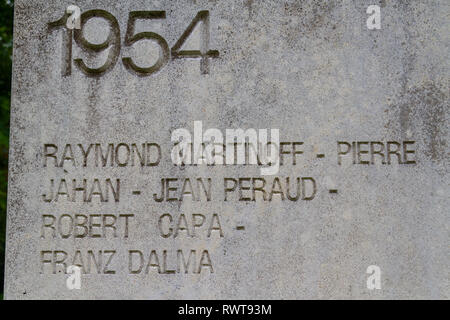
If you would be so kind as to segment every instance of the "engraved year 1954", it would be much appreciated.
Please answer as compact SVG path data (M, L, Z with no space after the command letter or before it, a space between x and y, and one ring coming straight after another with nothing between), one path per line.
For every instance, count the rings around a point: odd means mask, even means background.
M66 25L69 14L65 14L61 19L48 23L49 31L63 29L62 76L69 76L72 72L72 60L78 69L88 76L100 76L113 69L119 58L121 51L121 30L117 19L109 12L99 9L87 11L81 14L80 29L68 29ZM132 57L123 57L122 62L127 70L139 76L149 76L161 70L169 61L184 58L200 59L201 74L209 74L209 59L219 57L219 51L209 49L210 34L209 29L209 11L199 11L178 40L170 50L167 41L161 36L154 32L146 32L134 33L137 20L166 19L166 11L130 11L123 46L130 47L142 40L149 40L159 45L159 58L152 66L147 67L139 66L134 62ZM85 24L92 18L99 18L107 21L110 29L107 39L103 43L95 44L88 41L83 34ZM97 68L88 67L83 59L72 59L72 51L73 39L82 50L91 55L98 54L106 50L110 51L104 64ZM201 43L199 50L180 50L183 45L199 23L201 28Z

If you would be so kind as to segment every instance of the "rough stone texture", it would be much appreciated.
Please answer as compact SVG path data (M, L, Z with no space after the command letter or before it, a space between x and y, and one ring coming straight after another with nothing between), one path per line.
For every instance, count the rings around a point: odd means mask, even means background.
M115 16L120 26L122 50L113 69L100 77L87 77L72 62L72 75L61 77L62 31L48 31L47 22L58 20L72 0L16 0L7 244L5 298L10 299L105 299L213 299L388 298L449 298L449 154L448 150L449 88L449 6L447 0L411 1L311 1L194 0L172 1L76 1L81 10L103 9ZM257 166L176 167L170 162L171 132L179 127L192 130L196 120L203 121L204 128L279 128L281 141L304 141L303 152L296 166L282 165L278 177L314 177L318 192L312 201L260 201L223 201L223 177L261 177ZM135 32L154 31L164 37L171 48L200 10L210 11L210 48L219 50L220 58L210 59L208 75L201 75L198 58L170 61L160 72L148 77L139 77L126 70L120 58L133 52L123 44L129 11L166 10L166 20L139 23ZM83 167L78 154L76 168L67 160L64 167L44 166L44 144L58 145L139 143L152 142L162 145L162 159L159 167ZM134 214L128 238L81 238L41 237L42 216L46 214ZM415 141L416 165L353 165L350 160L338 166L336 141L407 141ZM72 258L76 250L117 250L111 266L117 274L83 274L81 290L67 290L65 272L58 267L55 275L47 264L41 269L41 250L65 250ZM157 250L160 261L165 249L172 256L177 249L209 250L214 272L205 267L200 274L159 274L151 267L148 274L128 274L128 250L142 250L147 261L150 250ZM52 179L85 179L121 179L120 202L73 201L44 202L42 196ZM213 178L213 201L154 202L152 196L163 177ZM173 215L199 213L208 217L217 212L225 235L221 239L215 231L208 239L203 227L193 239L182 232L176 239L159 236L158 219L165 212ZM104 20L94 19L86 25L85 33L90 42L104 42L108 30ZM136 64L152 64L158 47L144 42L134 44ZM380 4L383 28L371 31L366 28L367 5ZM366 269L370 264L381 267L382 290L368 290ZM90 66L103 64L106 55L88 57L74 42L73 58L82 57ZM338 188L338 194L329 194L328 188ZM141 190L141 196L132 195L132 190ZM318 159L316 153L324 153L326 158ZM236 225L244 225L246 230L236 230Z

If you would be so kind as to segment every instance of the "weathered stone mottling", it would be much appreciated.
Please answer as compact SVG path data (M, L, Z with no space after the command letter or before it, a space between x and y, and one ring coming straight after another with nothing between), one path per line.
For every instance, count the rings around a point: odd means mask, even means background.
M110 12L119 22L121 34L121 53L113 69L100 77L87 77L72 62L72 75L61 77L62 45L61 31L48 32L47 23L61 18L66 7L74 2L66 0L15 0L14 64L13 75L5 298L10 299L339 299L446 299L450 297L448 244L449 240L449 49L448 0L397 1L241 0L219 1L202 0L156 1L81 0L75 2L82 10L101 9ZM304 141L304 153L297 166L282 166L279 177L315 177L319 193L313 201L223 202L222 181L224 177L259 177L259 169L244 166L188 167L181 169L170 163L171 132L179 127L193 129L194 121L203 121L204 128L280 128L280 141ZM200 10L210 10L210 48L220 51L220 58L209 60L209 74L201 75L199 60L183 59L171 61L157 73L148 77L139 77L126 70L121 58L131 55L142 65L158 52L154 45L138 45L132 50L123 45L130 11L165 10L167 19L139 23L135 32L152 31L162 35L171 48ZM138 143L159 142L163 152L159 167L72 168L43 167L43 144ZM136 220L128 239L81 239L41 238L41 220L42 214L135 214ZM83 274L81 290L67 290L65 273L41 273L40 250L117 250L116 274ZM215 273L161 275L156 273L127 275L129 249L142 250L146 256L150 249L167 250L209 249ZM415 141L417 165L337 165L336 158L336 141L408 141ZM41 196L50 179L81 179L85 177L122 179L120 202L93 203L68 202L44 203ZM157 232L158 218L162 213L219 213L225 237L164 239ZM155 188L163 177L212 177L216 187L211 202L175 202L156 203L151 199ZM382 30L366 30L366 7L378 3L382 11ZM366 286L366 267L376 265L382 269L382 289L370 291ZM104 23L92 24L85 37L99 42L103 41ZM92 54L91 65L101 65L107 56ZM74 42L73 58L88 58ZM141 196L130 195L133 188L141 190ZM338 188L338 194L330 194L326 188ZM326 155L321 161L314 156L320 152ZM240 223L246 227L242 232L235 229Z

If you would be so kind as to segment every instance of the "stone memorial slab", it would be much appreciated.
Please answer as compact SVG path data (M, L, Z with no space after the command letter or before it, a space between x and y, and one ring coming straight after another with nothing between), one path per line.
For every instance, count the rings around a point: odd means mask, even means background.
M362 299L449 299L449 80L449 6L446 0L421 1L365 0L318 1L188 0L175 1L113 0L104 1L15 0L15 14L10 165L7 230L5 297L9 299Z

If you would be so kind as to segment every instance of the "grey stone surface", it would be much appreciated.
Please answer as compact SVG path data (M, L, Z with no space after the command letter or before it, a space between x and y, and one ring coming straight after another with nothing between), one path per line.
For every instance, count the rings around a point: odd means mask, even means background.
M83 12L99 8L116 17L120 31L120 42L111 37L112 48L100 53L88 52L73 40L72 59L65 58L68 48L63 39L66 29L49 30L47 23L60 19L71 0L16 0L12 105L5 297L9 299L231 299L426 298L449 299L449 131L449 6L447 0L419 1L263 1L241 0L219 1L117 1L75 1ZM261 176L258 166L175 166L171 161L171 133L178 128L193 130L194 121L202 121L204 129L279 128L281 141L303 143L295 166L289 154L275 176ZM200 59L171 59L160 71L148 76L139 76L125 68L122 58L132 56L136 65L151 66L160 54L155 42L141 41L127 47L125 40L130 11L166 11L166 19L137 21L135 32L153 31L161 35L171 49L200 10L209 10L209 49L219 51L219 57L209 59L209 73L201 74ZM239 201L239 192L230 192L224 202L224 178L264 178L270 187L274 178L312 177L318 186L314 199L291 201L274 194L272 201L264 201L260 192L255 201ZM99 144L105 153L109 144L123 144L157 143L161 148L161 162L156 166L126 165L96 166L92 152L85 167L79 145ZM416 163L399 163L393 154L391 164L383 164L376 154L374 164L354 164L350 153L338 165L338 142L382 142L385 149L388 142L414 141L406 147L416 152L405 155ZM212 178L211 201L194 201L188 196L181 201L156 202L153 198L163 178ZM46 203L52 178L56 189L64 178L71 194L73 178L79 188L86 178L88 196L96 178L105 194L109 190L106 179L120 180L120 199L116 202L110 191L108 201L101 202L99 194L83 201L83 191L77 191L75 201L63 195ZM99 44L107 39L109 27L104 18L92 18L82 30L88 41ZM190 235L182 228L176 236L162 237L158 222L163 214L173 215L175 230L180 214L186 214ZM65 266L82 264L81 289L68 290L64 265L46 262L64 259ZM366 8L373 3L381 6L381 30L368 30ZM368 290L366 268L372 264L381 267L381 289ZM103 74L86 74L72 60L81 58L91 69L111 61L111 69ZM195 29L185 46L205 48L206 33ZM186 274L177 259L177 249L187 258L192 249L197 253ZM117 217L116 230L96 226L123 214L130 214L127 237L124 217ZM45 144L58 146L58 165L45 153ZM129 250L139 250L145 261L140 274L136 251L130 269ZM207 233L215 213L219 217L223 235L217 230ZM60 164L67 144L71 144L75 165L68 149L61 168ZM168 215L162 218L163 233L169 232ZM71 74L62 75L64 63L70 61ZM77 216L80 226L70 231L70 221ZM90 217L91 228L86 231L82 215ZM213 273L206 257L200 258L207 249ZM361 153L361 159L371 161L369 154ZM191 228L202 220L205 216L204 226ZM146 267L153 249L152 265ZM371 144L359 144L366 151ZM253 193L243 190L244 197Z

